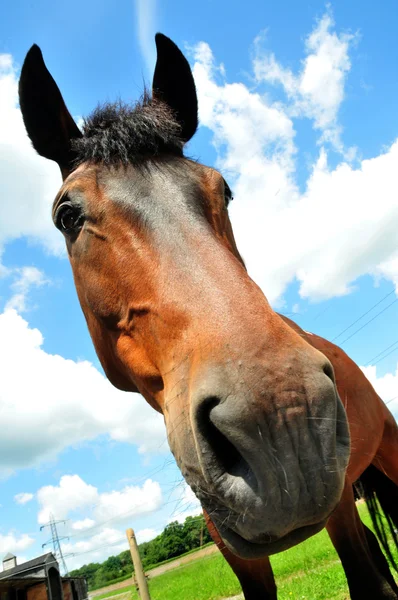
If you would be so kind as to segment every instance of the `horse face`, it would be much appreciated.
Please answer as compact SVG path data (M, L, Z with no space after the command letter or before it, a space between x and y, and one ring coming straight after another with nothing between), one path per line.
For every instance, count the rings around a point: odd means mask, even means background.
M278 552L317 532L337 505L342 492L349 452L347 419L336 389L332 367L326 357L307 343L272 310L260 289L249 277L237 250L228 216L225 182L216 171L185 159L181 148L196 130L196 94L188 63L170 40L158 37L158 59L154 81L154 103L146 102L133 109L111 107L99 112L82 137L72 127L70 116L52 79L46 89L46 105L50 88L56 107L42 137L44 113L39 120L29 108L33 73L39 68L41 83L47 79L37 53L25 63L21 79L21 105L29 134L38 152L59 163L65 180L53 206L54 223L64 233L78 295L98 356L111 383L123 390L141 392L150 404L164 415L170 447L180 468L228 546L240 556L253 557ZM49 133L57 122L57 144L69 144L54 152L54 140Z

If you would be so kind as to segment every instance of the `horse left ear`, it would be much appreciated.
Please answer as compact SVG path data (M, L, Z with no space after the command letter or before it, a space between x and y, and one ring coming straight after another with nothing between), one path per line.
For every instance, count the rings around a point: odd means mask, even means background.
M195 85L191 69L187 60L177 46L167 37L162 34L157 33L155 37L157 52L157 59L153 81L153 97L163 101L171 108L176 118L182 129L181 134L182 139L187 142L192 138L196 131L198 126L198 105Z
M71 148L72 139L83 137L67 108L57 85L45 65L41 51L37 45L33 45L27 54L21 72L19 83L19 96L20 106L26 130L35 150L42 156L57 162L65 179L70 173L75 156Z

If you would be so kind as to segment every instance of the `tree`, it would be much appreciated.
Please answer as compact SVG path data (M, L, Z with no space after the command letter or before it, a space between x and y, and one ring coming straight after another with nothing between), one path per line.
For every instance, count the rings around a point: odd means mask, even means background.
M200 515L195 517L189 516L185 519L184 526L186 545L189 549L193 549L200 546L201 539L203 544L205 544L212 540L208 532L203 515Z
M203 515L186 518L183 524L176 521L168 524L160 535L150 541L138 545L144 569L168 559L177 557L186 552L195 548L199 548L201 539L204 545L211 540ZM91 563L71 572L71 576L81 576L86 578L90 590L107 585L113 580L125 575L130 575L134 571L129 550L125 550L116 556L111 556L102 563Z
M167 525L160 537L162 537L163 547L168 558L172 558L184 553L190 548L187 546L185 541L186 533L184 530L184 526L176 521L175 521Z

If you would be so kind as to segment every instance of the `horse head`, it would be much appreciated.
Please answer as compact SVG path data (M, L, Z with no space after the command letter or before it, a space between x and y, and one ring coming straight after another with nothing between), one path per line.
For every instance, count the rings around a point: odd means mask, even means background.
M170 447L184 477L201 502L229 549L245 558L276 553L299 542L320 530L341 498L349 454L349 440L346 415L336 390L333 369L327 358L308 343L271 308L260 288L250 279L237 248L228 214L231 191L219 171L189 159L184 153L186 143L193 137L198 126L196 89L189 64L175 44L164 35L156 35L157 57L151 96L147 92L137 105L108 104L96 109L80 131L71 116L37 46L33 46L25 59L20 80L20 105L28 134L37 153L58 163L64 180L53 204L53 222L64 236L77 292L98 357L109 380L120 390L139 391L152 406L164 415Z

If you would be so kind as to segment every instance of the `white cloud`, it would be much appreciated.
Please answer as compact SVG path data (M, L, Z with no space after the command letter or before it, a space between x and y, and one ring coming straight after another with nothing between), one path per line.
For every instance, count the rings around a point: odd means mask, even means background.
M140 47L149 73L152 76L156 61L156 53L154 41L154 36L156 32L155 27L155 17L157 9L157 4L156 0L135 0L137 23L137 30Z
M273 179L278 179L279 174L285 181L286 172L290 172L294 168L293 155L295 151L293 123L282 109L266 102L259 94L250 92L244 84L238 83L219 85L216 82L219 72L209 47L206 43L202 42L195 49L195 64L193 69L199 97L199 117L201 123L214 131L214 143L222 155L222 167L235 172L242 167L242 159L250 163L260 158L265 160L276 171Z
M223 71L216 64L210 48L203 41L196 47L194 72L199 98L200 122L213 132L213 140L218 153L218 165L226 176L231 178L235 199L231 204L230 212L238 246L252 276L274 305L280 303L289 284L298 280L300 296L314 300L325 299L349 293L356 279L365 274L387 278L398 286L398 253L396 249L396 233L398 226L398 170L398 141L376 156L352 166L345 159L334 168L329 167L326 147L322 146L308 178L303 192L298 188L296 171L295 118L311 118L322 133L324 143L338 129L337 114L344 97L344 83L350 64L348 53L353 41L352 35L334 33L331 16L327 13L307 39L302 72L297 76L283 70L275 61L267 82L282 82L291 97L291 102L285 106L272 100L270 91L265 95L252 91L242 83L226 83ZM259 79L264 77L257 55L253 65Z
M42 348L43 338L39 330L30 328L27 322L12 309L0 314L0 362L2 366L2 374L0 380L0 425L3 432L0 441L0 471L4 476L17 468L31 466L48 459L52 459L64 448L105 434L114 440L138 444L139 452L166 451L164 419L150 407L140 395L117 391L91 363L68 360L60 356L46 353ZM21 365L23 365L23 377L21 377Z
M5 309L14 309L19 312L24 312L28 310L27 297L32 287L40 287L50 282L45 276L44 273L35 267L29 266L24 267L11 270L17 277L10 287L14 293L10 299L6 303Z
M150 528L146 528L146 529L139 530L136 534L136 539L138 544L139 544L150 541L156 537L160 533L155 530Z
M79 520L72 523L72 529L75 530L80 531L91 528L95 525L95 521L94 520L89 518L84 518L86 519Z
M82 564L87 564L91 562L101 562L111 555L117 555L122 551L128 549L127 536L115 528L105 527L98 533L87 539L62 544L62 550L64 555L71 553L76 556L66 558L68 569L71 570L75 568L79 568Z
M388 373L380 377L377 376L377 371L376 366L360 367L373 386L378 394L388 405L389 410L392 412L398 422L398 362L395 373Z
M101 492L94 486L87 483L76 474L62 476L57 486L48 485L40 488L37 493L37 497L40 507L38 514L38 523L42 524L47 523L52 516L57 519L70 519L74 514L82 518L71 522L71 530L69 534L69 542L62 545L63 552L67 554L71 553L76 556L67 558L68 569L77 568L82 564L92 561L103 561L109 556L128 548L125 532L118 529L114 525L126 526L131 520L154 512L161 508L163 502L161 489L159 483L148 479L141 486L135 485L125 486L121 491ZM150 540L159 533L150 527L138 531L137 536L139 543Z
M101 562L105 560L110 556L119 554L122 550L128 550L128 543L125 531L121 531L115 528L104 526L101 530L88 538L75 541L71 538L72 542L62 543L62 550L64 555L71 554L75 556L67 556L66 560L69 570L80 567L83 564L87 564L91 562ZM161 533L153 528L145 528L135 532L138 544L151 540Z
M97 502L98 498L98 493L97 488L84 482L78 475L66 475L61 478L58 486L46 486L39 489L37 493L37 499L41 507L38 516L38 521L41 525L49 522L52 516L57 519L64 519L74 510L85 508Z
M69 569L75 568L92 561L101 561L128 548L124 528L145 518L149 526L135 531L138 543L151 540L161 532L160 524L164 518L164 523L177 520L182 523L187 516L201 514L200 504L190 488L183 480L175 486L165 504L175 503L175 509L170 518L166 519L164 511L159 513L157 521L159 525L158 529L151 527L154 521L153 513L163 508L162 492L158 482L148 479L141 485L129 485L118 491L101 492L95 487L82 480L77 474L61 477L58 486L45 486L38 490L37 497L40 507L38 515L38 522L43 525L52 515L57 519L68 519L71 530L63 532L68 536L68 543L61 544L64 554L74 554L73 558L68 555L67 562ZM72 520L75 515L79 520Z
M127 486L120 491L107 492L100 494L98 502L94 510L94 514L97 521L104 521L110 519L114 522L120 522L132 517L152 512L160 508L162 501L162 495L160 485L156 482L149 479L141 486Z
M16 495L15 494L14 499L18 504L23 505L29 502L34 498L34 494L30 493L20 493Z
M0 68L3 72L7 72L12 70L13 61L12 60L12 56L9 54L0 54Z
M16 554L21 551L25 550L32 546L35 541L32 537L27 534L22 534L18 536L15 533L11 532L4 535L0 533L0 555L5 554L9 552Z
M307 38L305 43L306 57L302 62L302 69L298 75L294 75L291 70L283 68L277 61L273 54L265 54L261 52L261 37L257 38L256 43L257 54L253 65L256 78L258 82L278 83L282 85L290 101L289 112L293 115L306 117L314 121L314 127L322 132L321 140L331 142L337 150L343 151L343 147L340 139L341 129L338 124L338 112L344 98L344 84L351 65L348 52L356 38L353 34L343 33L338 34L333 30L334 22L330 11L322 17L315 29Z
M0 204L0 258L6 242L24 236L42 243L48 250L58 253L64 252L64 244L62 238L55 229L51 220L51 204L60 185L61 178L58 166L53 162L40 157L34 151L26 134L18 104L17 81L17 71L11 55L0 54L0 196L2 200Z
M125 486L122 490L100 493L97 488L87 483L76 474L62 476L58 486L44 486L38 490L37 497L40 507L38 518L39 524L47 523L52 515L58 519L66 519L69 515L82 510L92 513L92 518L88 517L72 524L72 529L81 530L87 529L91 526L100 526L110 521L114 523L123 522L127 519L156 511L162 505L162 495L160 486L157 482L147 479L142 486Z

